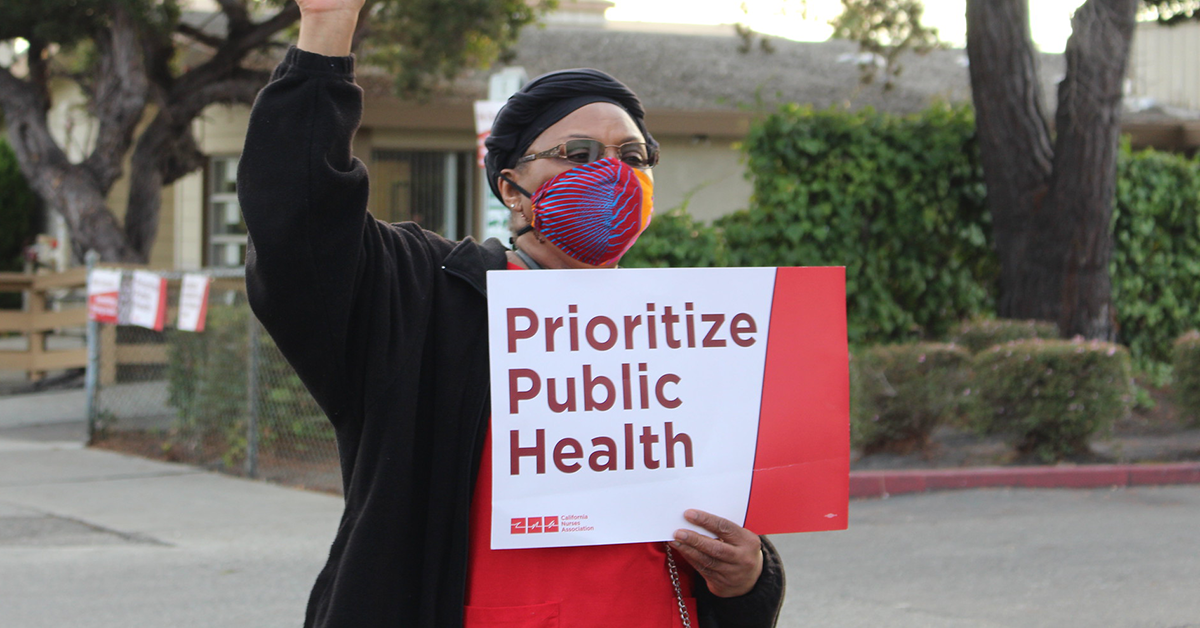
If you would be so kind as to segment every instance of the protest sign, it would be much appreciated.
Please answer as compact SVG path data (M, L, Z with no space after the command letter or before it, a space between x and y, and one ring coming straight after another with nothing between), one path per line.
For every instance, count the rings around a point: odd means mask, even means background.
M686 524L681 515L688 507L714 512L762 534L846 528L849 466L848 383L844 268L738 268L590 271L488 272L491 378L492 548L500 549L661 541Z
M131 306L128 324L145 327L161 332L164 326L167 307L167 284L166 279L154 273L140 270L134 272L133 277Z
M93 269L88 273L87 286L88 318L99 323L116 324L118 320L118 305L122 274L120 270L102 269Z
M210 282L209 276L196 274L184 274L181 284L177 328L182 331L203 332L205 324Z

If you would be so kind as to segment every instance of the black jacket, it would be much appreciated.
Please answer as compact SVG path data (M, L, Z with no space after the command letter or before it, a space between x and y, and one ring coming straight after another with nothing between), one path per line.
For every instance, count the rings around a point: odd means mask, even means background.
M410 223L385 224L367 214L368 183L366 167L351 155L350 145L362 113L362 94L353 77L353 58L322 57L293 48L260 94L252 112L238 175L238 193L250 236L246 278L251 306L336 428L346 505L327 563L317 579L308 606L306 626L338 627L461 626L465 591L469 509L489 414L485 272L506 267L505 249L498 241L454 243ZM783 570L772 549L756 590L738 598L721 599L697 590L702 627L770 626L782 601Z

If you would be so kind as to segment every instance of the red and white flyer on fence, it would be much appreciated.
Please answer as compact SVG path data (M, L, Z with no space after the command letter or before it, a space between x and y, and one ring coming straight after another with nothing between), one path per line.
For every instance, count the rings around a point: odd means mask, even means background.
M164 326L167 308L167 282L165 278L151 272L138 270L133 272L132 294L131 307L128 321L130 325L141 326L161 332Z
M94 269L89 272L87 283L88 319L101 323L114 324L118 323L118 307L122 274L120 270L102 269Z
M681 515L688 507L714 512L761 534L844 529L847 525L849 470L849 390L844 268L763 268L500 271L488 272L489 335L491 368L492 549L504 549L662 541L687 524Z
M211 282L208 276L197 274L185 274L182 279L180 293L177 329L182 331L203 332L205 324L209 291Z

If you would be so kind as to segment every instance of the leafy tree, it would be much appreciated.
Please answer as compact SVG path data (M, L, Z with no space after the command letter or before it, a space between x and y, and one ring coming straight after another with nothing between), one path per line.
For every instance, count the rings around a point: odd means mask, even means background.
M35 231L37 203L36 199L19 170L13 151L4 138L0 137L0 271L16 271L21 269L23 264L22 253Z
M59 212L68 224L76 258L95 248L105 260L145 262L157 232L162 187L201 167L204 157L192 132L192 122L211 104L249 104L269 77L270 53L282 45L277 36L297 22L300 12L291 0L215 0L220 11L201 21L185 19L186 0L41 0L0 3L0 42L28 46L9 66L0 66L0 102L10 139L23 173L46 206ZM553 3L534 8L523 0L368 0L355 35L356 47L370 60L390 69L403 92L420 91L467 68L487 65L514 42L520 29ZM79 87L94 122L94 137L82 159L75 159L51 131L48 115L63 81ZM107 205L108 195L129 160L129 196L122 224Z
M842 0L843 12L830 23L835 28L832 37L858 42L861 50L869 55L870 59L859 63L861 79L866 84L874 81L878 69L876 59L883 60L884 91L891 90L902 69L899 59L905 51L924 55L942 46L937 30L921 24L924 7L921 0Z
M36 198L19 170L14 153L4 138L0 136L0 272L9 271L20 271L23 267L23 252L35 233L37 205ZM0 293L0 309L17 309L21 307L22 299L20 293Z
M1064 53L1067 69L1059 88L1054 125L1043 110L1036 52L1030 34L1028 0L967 0L967 46L977 131L1001 271L1000 316L1056 321L1064 335L1110 340L1116 336L1109 270L1112 248L1110 228L1116 173L1121 96L1139 4L1164 24L1200 18L1197 0L1086 0L1072 16L1072 33ZM861 3L860 11L893 10L908 0ZM866 31L858 41L868 48L880 35Z

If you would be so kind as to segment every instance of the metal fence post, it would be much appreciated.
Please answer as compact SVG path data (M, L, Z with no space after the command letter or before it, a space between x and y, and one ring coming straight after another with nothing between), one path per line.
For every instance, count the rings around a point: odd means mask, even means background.
M96 436L98 414L97 399L100 362L99 355L99 323L89 316L86 326L87 363L85 373L85 387L87 430L87 443L92 445ZM90 250L85 256L85 260L89 278L100 257L96 251Z
M246 473L248 477L253 478L257 476L259 435L258 423L259 407L259 341L259 324L252 312L247 316L249 328L248 333L249 354L248 361L247 404L248 408Z

